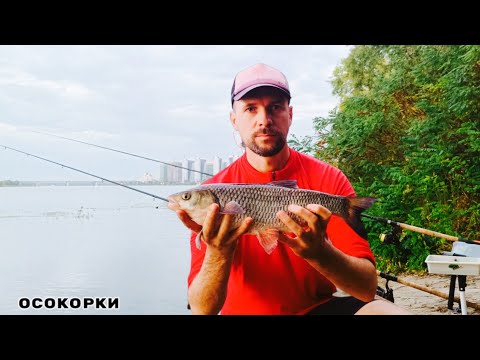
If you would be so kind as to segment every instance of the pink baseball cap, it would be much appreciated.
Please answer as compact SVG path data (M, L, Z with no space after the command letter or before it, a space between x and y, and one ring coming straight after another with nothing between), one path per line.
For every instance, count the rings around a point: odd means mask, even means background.
M277 88L285 92L289 98L291 97L288 82L284 74L278 70L262 63L259 63L240 71L236 76L234 80L231 92L231 100L232 102L239 100L248 92L256 88L264 86L269 86Z

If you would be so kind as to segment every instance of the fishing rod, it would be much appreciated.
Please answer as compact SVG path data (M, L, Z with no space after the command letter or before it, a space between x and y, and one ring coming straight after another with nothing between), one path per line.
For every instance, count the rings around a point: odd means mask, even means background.
M74 139L66 137L53 134L36 131L32 131L32 132L59 138L92 146L112 151L140 158L147 160L156 162L175 167L188 170L192 172L196 172L205 175L210 176L214 176L211 174L200 171L183 167L175 164L165 162L155 159L123 151L107 147Z
M431 289L427 287L416 284L386 273L377 270L377 275L387 280L387 289L388 287L388 281L391 280L410 287L432 294L445 299L450 300L449 295L437 290ZM475 309L480 310L480 305L476 303L466 300L466 305ZM459 297L455 296L453 300L460 303Z
M94 177L110 183L112 183L143 194L159 199L164 201L169 202L169 200L165 198L147 192L113 181L96 175L74 168L64 164L47 159L33 154L0 144L1 147L14 151L43 160L75 171Z
M384 223L410 230L431 236L443 238L452 241L458 241L465 242L471 244L480 244L480 240L470 240L460 237L456 237L449 235L444 234L439 232L433 231L415 226L409 225L404 223L396 222L391 220L365 214L362 214L362 216Z

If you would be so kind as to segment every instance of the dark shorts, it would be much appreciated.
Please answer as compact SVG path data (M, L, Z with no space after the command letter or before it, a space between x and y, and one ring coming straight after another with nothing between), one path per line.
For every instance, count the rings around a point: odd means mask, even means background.
M367 303L357 299L351 296L345 296L343 297L333 297L331 300L316 307L305 315L352 315L354 314Z

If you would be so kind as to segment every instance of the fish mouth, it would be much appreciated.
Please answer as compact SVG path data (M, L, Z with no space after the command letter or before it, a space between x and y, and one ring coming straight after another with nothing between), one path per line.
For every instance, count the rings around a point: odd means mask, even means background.
M167 207L171 210L175 211L180 210L180 206L179 206L178 202L171 197L168 197L169 203L168 201Z

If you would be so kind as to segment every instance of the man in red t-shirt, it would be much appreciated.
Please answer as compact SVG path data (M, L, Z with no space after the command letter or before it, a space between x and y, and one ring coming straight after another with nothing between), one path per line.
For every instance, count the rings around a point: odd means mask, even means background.
M230 228L232 214L219 214L219 204L212 204L203 224L197 224L182 210L169 206L176 211L181 221L191 230L191 267L188 279L188 301L193 314L410 314L405 310L384 299L375 299L377 284L377 276L374 257L367 241L350 228L342 218L331 214L329 210L317 204L312 204L305 207L290 205L288 211L305 220L309 228L299 226L282 210L276 215L292 232L279 234L277 247L269 255L254 236L247 233L254 220L247 217L238 228ZM265 64L257 64L237 73L231 91L232 111L229 116L233 127L238 131L245 149L243 156L204 183L265 183L282 180L296 180L299 188L316 190L336 195L354 196L355 192L345 175L338 169L324 162L296 151L287 145L287 135L292 122L293 109L290 105L290 91L288 81L282 72ZM196 235L202 230L200 250L195 243ZM349 296L335 296L338 289Z

